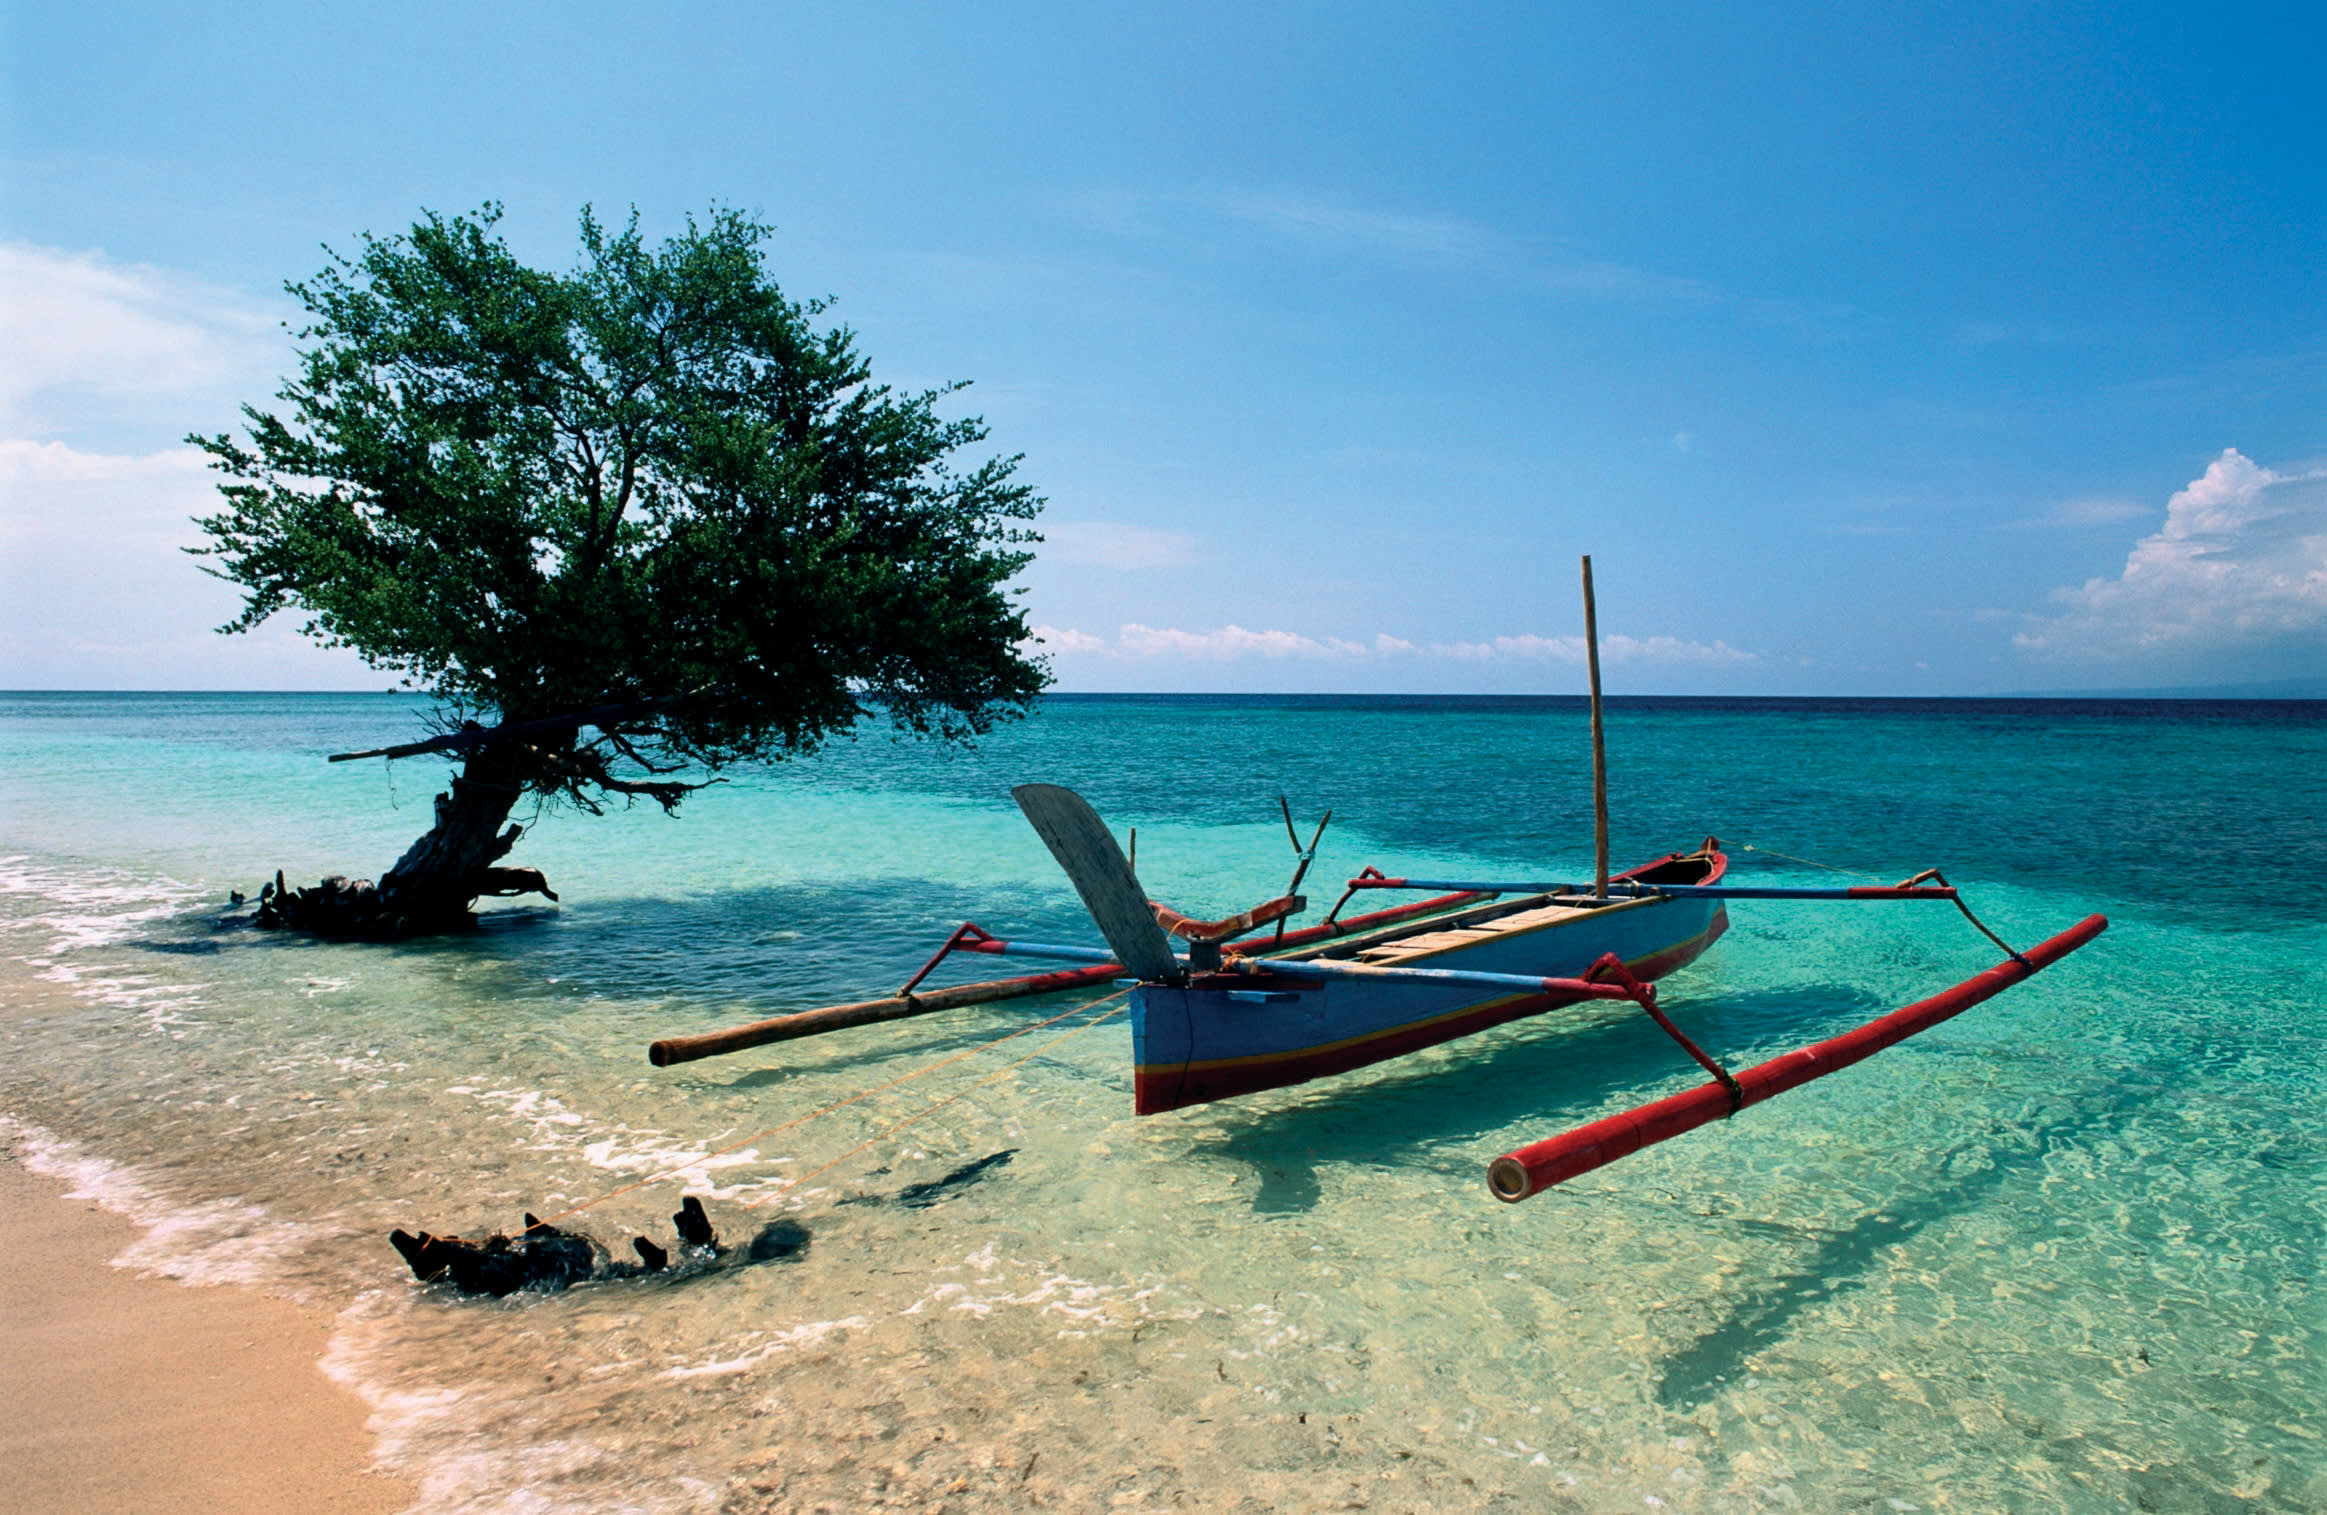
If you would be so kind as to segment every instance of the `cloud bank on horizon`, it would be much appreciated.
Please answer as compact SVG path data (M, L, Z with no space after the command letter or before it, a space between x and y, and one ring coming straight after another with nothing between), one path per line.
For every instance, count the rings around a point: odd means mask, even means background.
M1381 632L1364 641L1329 636L1317 637L1280 629L1252 630L1233 624L1202 632L1125 623L1113 639L1072 628L1035 626L1034 640L1044 651L1117 662L1182 660L1215 663L1252 659L1356 664L1414 660L1454 664L1500 662L1524 664L1554 663L1582 667L1587 659L1582 636L1502 635L1485 640L1420 643ZM1719 641L1708 644L1667 636L1635 637L1620 633L1602 637L1601 654L1608 661L1667 666L1714 667L1755 662L1757 656Z
M296 635L296 617L279 617L248 636L226 639L213 633L239 606L235 590L204 575L183 549L202 542L191 518L217 508L207 457L180 441L185 432L227 426L238 403L271 393L289 350L277 304L147 265L121 263L102 254L0 242L0 548L0 688L377 689L388 681L347 653L319 649Z
M2121 663L2160 654L2192 658L2312 645L2327 653L2327 468L2277 472L2228 447L2200 476L2169 499L2163 526L2135 542L2119 575L2053 591L2056 613L2031 616L2013 643L2031 656L2052 662Z

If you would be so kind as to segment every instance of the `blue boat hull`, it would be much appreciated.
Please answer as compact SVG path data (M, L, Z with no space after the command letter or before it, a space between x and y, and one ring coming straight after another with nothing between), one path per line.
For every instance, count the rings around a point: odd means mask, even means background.
M1285 975L1214 974L1179 985L1145 983L1132 992L1137 1113L1152 1114L1345 1072L1578 1001L1575 996L1483 991L1475 987L1397 984L1348 978L1298 979ZM1663 898L1573 913L1539 926L1512 930L1401 956L1396 966L1579 978L1604 954L1614 952L1640 977L1653 980L1686 965L1707 950L1727 928L1726 908L1719 899Z

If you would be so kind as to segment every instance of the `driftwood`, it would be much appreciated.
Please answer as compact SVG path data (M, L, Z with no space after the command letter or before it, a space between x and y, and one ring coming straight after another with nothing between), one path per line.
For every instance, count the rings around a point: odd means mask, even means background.
M393 1230L389 1240L422 1284L444 1282L463 1293L501 1297L525 1289L551 1293L581 1283L660 1275L679 1279L719 1269L797 1258L806 1253L812 1232L798 1221L783 1217L766 1224L741 1248L721 1243L699 1199L688 1195L672 1218L678 1239L670 1250L643 1236L630 1243L639 1261L617 1259L592 1237L546 1224L528 1212L517 1238L498 1233L480 1239ZM934 1179L905 1185L890 1197L865 1192L839 1201L842 1205L878 1205L891 1202L910 1209L928 1209L1011 1162L1018 1149L1004 1149L959 1166Z
M678 1235L675 1249L666 1249L643 1235L632 1240L639 1261L617 1260L596 1240L583 1233L558 1229L527 1213L523 1230L515 1239L498 1232L481 1240L393 1230L389 1240L423 1284L444 1281L463 1293L502 1297L525 1288L549 1293L582 1283L663 1274L686 1276L712 1269L804 1255L811 1235L805 1227L787 1218L768 1223L740 1250L721 1244L698 1198L688 1195L672 1219Z

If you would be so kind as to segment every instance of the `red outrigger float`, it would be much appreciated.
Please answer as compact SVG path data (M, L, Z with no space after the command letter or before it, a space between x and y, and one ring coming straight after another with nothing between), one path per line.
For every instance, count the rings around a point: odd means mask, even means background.
M2108 926L2105 916L2096 915L1942 993L1902 1008L1850 1031L1700 1087L1520 1148L1494 1160L1488 1169L1489 1186L1498 1199L1516 1203L1552 1186L1854 1064L1981 1003L2088 943Z
M1713 1077L1711 1083L1513 1150L1489 1164L1489 1190L1512 1202L1852 1065L2004 991L2089 942L2108 925L2098 914L2022 953L1984 926L1937 869L1885 886L1810 888L1728 884L1726 858L1715 839L1611 877L1608 867L1605 757L1590 559L1583 570L1593 732L1596 866L1592 881L1422 879L1362 871L1321 925L1288 931L1284 922L1306 908L1298 891L1326 822L1304 849L1285 812L1298 866L1284 895L1221 921L1196 921L1149 899L1109 829L1077 794L1048 784L1020 785L1012 794L1080 896L1106 948L1008 941L964 924L895 995L653 1044L655 1066L936 1010L1113 981L1130 990L1137 1114L1146 1115L1332 1076L1519 1019L1592 1000L1631 1000ZM1727 929L1726 902L1736 900L1937 901L1951 904L2007 955L2003 962L1945 991L1845 1033L1734 1075L1688 1037L1659 1007L1654 980L1690 964ZM1078 968L915 993L943 958L956 951L1081 962ZM1341 906L1367 890L1433 891L1434 899L1341 920ZM1258 952L1235 942L1273 923L1275 937Z

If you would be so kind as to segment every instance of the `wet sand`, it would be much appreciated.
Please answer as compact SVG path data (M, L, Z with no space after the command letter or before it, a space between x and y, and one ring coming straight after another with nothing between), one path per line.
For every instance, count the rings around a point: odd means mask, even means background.
M64 1198L66 1185L0 1159L0 1334L9 1358L0 1393L0 1512L35 1512L76 1506L268 1515L318 1511L362 1515L405 1510L417 1496L410 1485L366 1471L370 1453L362 1403L327 1380L317 1366L327 1338L322 1323L292 1305L232 1287L194 1288L113 1268L108 1261L136 1237L134 1225L87 1202Z

